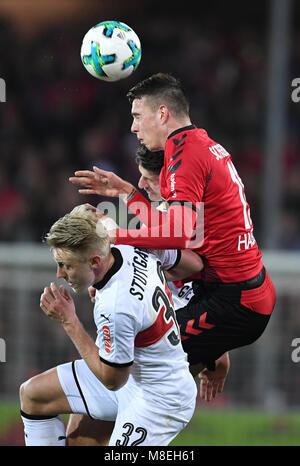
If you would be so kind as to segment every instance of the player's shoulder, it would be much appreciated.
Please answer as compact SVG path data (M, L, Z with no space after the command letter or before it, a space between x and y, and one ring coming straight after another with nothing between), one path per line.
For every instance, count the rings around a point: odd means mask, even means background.
M191 134L190 140L188 140L189 153L194 163L203 168L206 167L206 170L210 171L220 165L220 160L222 166L224 161L226 163L231 157L230 153L218 142L212 139L205 130L199 128Z
M167 142L166 148L172 162L174 162L181 154L184 155L188 153L188 155L197 159L202 156L206 156L206 157L211 155L209 148L215 146L216 142L210 138L206 130L202 128L198 128L194 125L189 125L189 126L176 130L169 135Z
M112 247L112 252L121 258L121 265L116 275L112 277L103 290L103 298L107 301L111 300L110 306L113 302L116 312L121 312L125 305L128 309L134 309L141 306L146 300L150 280L153 273L153 268L156 261L155 256L148 250L126 245L120 245Z
M208 134L206 130L202 128L196 128L188 134L187 143L187 144L192 145L196 145L199 149L201 155L201 150L205 153L211 147L217 144Z
M94 285L97 291L96 296L107 306L114 307L114 304L117 300L117 298L122 299L127 290L129 285L130 275L128 272L132 258L132 246L120 245L122 246L111 246L111 253L114 259L113 263L111 267L100 281Z
M208 141L212 141L207 132L204 128L199 128L192 124L187 126L186 126L173 131L167 138L167 142L171 142L175 146L180 147L184 146L187 141L196 139L204 143Z

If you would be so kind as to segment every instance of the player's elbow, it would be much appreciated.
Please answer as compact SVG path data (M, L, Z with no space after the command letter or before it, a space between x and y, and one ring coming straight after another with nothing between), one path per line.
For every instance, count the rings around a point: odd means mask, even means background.
M108 390L112 391L116 391L123 387L126 383L128 379L128 376L127 378L115 380L108 380L102 381L104 385Z
M111 391L116 391L123 387L126 383L128 379L130 372L130 367L117 367L119 368L104 365L103 369L100 380L107 389Z
M107 382L103 384L108 390L112 391L116 391L123 387L124 386L126 382L122 383L118 382Z

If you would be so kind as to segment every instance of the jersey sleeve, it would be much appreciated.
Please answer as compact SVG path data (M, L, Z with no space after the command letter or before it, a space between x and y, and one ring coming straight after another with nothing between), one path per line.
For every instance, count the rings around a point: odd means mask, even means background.
M137 312L143 304L138 302L129 295L127 285L122 281L116 280L112 286L96 292L94 312L94 319L97 330L97 334L96 345L98 346L100 359L105 363L114 367L130 366L134 360L134 344L135 338L141 328L142 324L139 320L139 316L143 314Z
M164 270L169 270L172 268L176 267L176 266L179 262L181 258L181 252L180 250L170 249L163 250L165 249L161 250L150 250L160 261Z
M147 226L156 226L162 223L163 219L166 215L166 212L162 209L158 209L154 207L151 203L143 194L138 191L136 191L132 198L126 203L131 212L136 216L137 216L142 223Z
M148 227L136 230L116 229L116 244L124 244L151 249L185 249L190 247L191 240L195 234L195 227L200 224L199 231L202 227L203 201L206 189L211 179L211 170L206 156L208 148L196 139L189 140L182 135L181 139L172 138L166 143L165 158L165 163L160 176L160 184L162 197L168 202L169 208L167 213L158 212L140 193L136 193L128 204L129 209L140 204L140 212L136 209L134 213ZM197 240L198 248L202 240Z
M137 230L116 229L116 235L115 244L125 244L150 249L185 249L189 247L190 241L193 236L197 218L197 212L194 210L192 205L180 205L182 204L171 206L165 215L161 224L153 226L151 223L148 227Z
M134 343L135 337L138 332L138 328L137 323L133 316L123 313L118 313L113 321L104 323L98 330L98 336L97 340L99 348L99 354L101 361L114 367L124 367L132 365L134 360Z

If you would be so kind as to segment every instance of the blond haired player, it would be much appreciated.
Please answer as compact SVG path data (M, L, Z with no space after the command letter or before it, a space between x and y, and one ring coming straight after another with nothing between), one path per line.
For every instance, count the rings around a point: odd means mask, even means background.
M108 235L94 213L83 207L59 219L51 228L46 238L57 263L57 276L66 280L77 293L92 285L97 289L94 316L98 336L95 343L86 332L77 315L73 299L63 285L58 289L54 283L44 289L41 299L41 307L45 314L59 322L76 347L82 358L53 368L26 381L20 388L21 412L24 425L26 445L66 445L65 427L60 418L61 413L78 413L107 421L116 421L109 443L116 446L167 445L186 425L193 415L197 390L194 380L189 371L186 355L181 346L180 337L162 267L171 267L177 259L176 251L167 253L161 263L154 254L131 246L110 247Z
M162 198L160 191L159 176L164 160L164 155L163 151L152 153L144 146L140 145L137 150L136 155L136 160L140 174L138 185L141 189L145 190L149 198L153 203L157 203L157 209L163 211L167 211L167 204ZM74 446L85 446L106 445L114 425L112 422L95 421L86 416L72 414L69 418L67 429L68 444ZM165 273L168 282L168 286L171 292L174 310L185 306L193 296L192 283L190 282L172 281L171 270ZM200 391L201 396L209 402L213 394L211 391L211 397L207 397L207 392ZM91 287L90 293L94 303L94 297L95 289Z

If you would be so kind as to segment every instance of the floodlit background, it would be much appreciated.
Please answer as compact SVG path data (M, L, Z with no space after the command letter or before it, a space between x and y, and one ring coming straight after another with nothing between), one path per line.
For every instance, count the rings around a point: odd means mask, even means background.
M41 289L54 278L55 266L48 250L40 241L55 220L80 203L89 202L95 204L104 199L80 196L67 179L77 169L88 169L94 165L113 171L136 185L138 176L135 160L136 137L130 134L130 107L125 96L128 89L140 80L156 72L171 72L181 79L190 98L192 119L197 126L205 128L210 136L229 151L244 183L255 227L254 232L277 290L277 304L268 329L255 345L231 352L231 369L223 394L209 405L199 401L193 421L173 444L182 445L299 445L300 431L300 345L300 136L299 128L300 94L291 83L300 76L300 6L296 0L255 0L251 2L219 1L187 3L166 1L48 0L0 0L0 78L6 82L6 100L0 106L0 361L0 445L23 445L22 426L19 419L18 390L21 383L32 375L77 357L76 351L58 324L45 317L38 307ZM115 83L100 82L86 72L80 60L80 47L83 36L91 26L108 19L120 20L131 26L141 38L142 60L136 72L126 80ZM86 328L93 335L92 307L87 296L76 297L78 312Z

